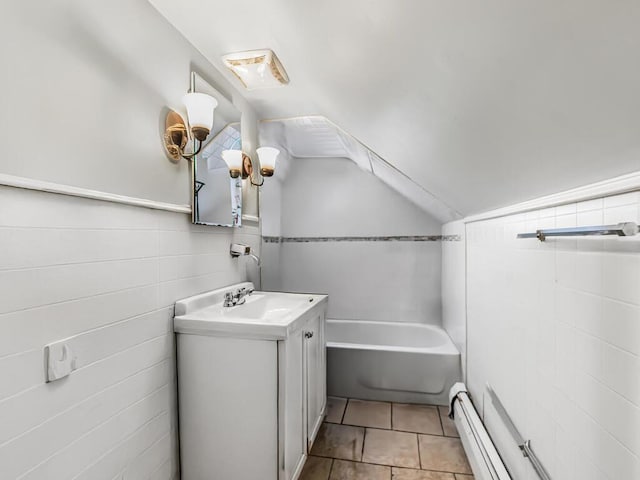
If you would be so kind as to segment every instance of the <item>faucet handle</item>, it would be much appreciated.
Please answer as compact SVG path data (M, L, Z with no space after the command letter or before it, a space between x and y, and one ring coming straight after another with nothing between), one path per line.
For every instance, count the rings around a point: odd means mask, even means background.
M224 297L224 302L223 306L226 307L234 306L235 305L233 292L228 291L230 292L225 292Z

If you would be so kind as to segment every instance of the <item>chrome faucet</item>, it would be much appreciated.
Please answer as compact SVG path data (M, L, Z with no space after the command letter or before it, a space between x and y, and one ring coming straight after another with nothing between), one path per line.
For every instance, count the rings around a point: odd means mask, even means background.
M224 300L223 307L231 307L235 305L234 301L233 294L232 292L226 292L224 296Z
M230 307L244 304L246 301L245 297L250 295L254 292L254 288L243 288L238 289L235 293L229 292L225 292L223 307Z

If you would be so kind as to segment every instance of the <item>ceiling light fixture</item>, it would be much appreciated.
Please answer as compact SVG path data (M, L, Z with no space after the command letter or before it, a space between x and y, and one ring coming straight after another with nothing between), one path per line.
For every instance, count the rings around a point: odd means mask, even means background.
M273 176L275 169L276 159L280 152L278 149L271 147L261 147L256 150L260 165L260 172L262 179L260 183L253 182L253 166L251 158L246 154L240 150L224 150L221 154L229 169L230 178L236 178L241 177L243 180L249 178L251 184L255 186L262 186L264 183L264 178Z
M164 145L167 155L174 160L184 159L191 160L200 152L203 143L209 134L213 125L214 111L218 104L215 98L207 94L195 92L195 74L192 74L190 91L183 97L183 103L186 107L188 122L184 120L180 114L172 110L167 115L165 121ZM185 153L185 149L190 138L193 142L193 148L191 153Z
M289 84L289 78L282 64L274 52L269 49L264 49L227 54L222 57L223 62L242 83L247 90L251 90L283 86Z

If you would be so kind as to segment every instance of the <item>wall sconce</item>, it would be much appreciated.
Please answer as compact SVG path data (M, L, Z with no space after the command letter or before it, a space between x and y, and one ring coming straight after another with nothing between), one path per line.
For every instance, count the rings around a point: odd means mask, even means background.
M251 184L255 186L262 186L264 183L264 177L270 177L274 174L276 159L279 153L278 149L270 147L261 147L256 150L260 164L260 173L263 178L260 183L253 182L253 165L250 157L240 150L224 150L221 154L229 169L230 177L235 178L241 177L243 179L249 178Z
M209 95L195 92L193 76L191 90L183 98L183 102L187 110L188 124L176 111L170 111L167 115L165 121L164 146L168 156L174 160L184 159L191 160L200 152L203 143L209 134L213 125L214 111L218 103L216 99ZM185 148L189 139L193 139L194 145L192 153L185 153ZM190 130L186 129L189 124Z
M275 170L275 166L277 157L280 153L278 149L271 147L261 147L256 150L258 155L260 164L260 172L263 177L269 177L273 176Z

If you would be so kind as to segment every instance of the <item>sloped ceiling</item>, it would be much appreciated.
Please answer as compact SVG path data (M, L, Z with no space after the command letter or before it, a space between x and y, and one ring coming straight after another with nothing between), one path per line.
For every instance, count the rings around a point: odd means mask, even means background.
M225 53L270 47L279 55L292 81L288 87L244 93L263 119L312 115L324 115L456 211L466 215L583 185L640 169L640 3L635 0L515 0L347 0L236 0L224 2L215 0L150 0L213 64L224 70L220 57ZM239 82L229 73L229 80L240 86Z
M278 172L278 178L285 181L289 163L297 158L320 158L325 157L350 159L363 170L374 175L384 183L421 209L443 223L458 219L462 216L387 162L327 119L319 116L308 116L286 119L262 121L259 130L259 140L261 144L274 146L280 149Z

